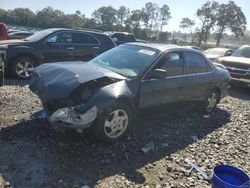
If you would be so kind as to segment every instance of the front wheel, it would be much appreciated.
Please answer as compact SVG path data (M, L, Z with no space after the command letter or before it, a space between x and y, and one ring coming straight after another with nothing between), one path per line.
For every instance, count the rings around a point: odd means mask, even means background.
M12 74L15 78L23 79L27 79L30 78L33 71L36 65L37 65L35 61L29 57L25 56L23 56L15 59L11 64L10 70Z
M118 103L104 112L103 113L94 126L92 131L96 138L103 141L107 142L111 142L119 140L125 136L130 127L130 126L132 119L132 115L131 110L127 105L122 103Z
M219 92L217 90L213 90L208 96L205 101L204 104L205 104L204 107L204 111L207 113L211 113L214 109L218 103L219 101Z

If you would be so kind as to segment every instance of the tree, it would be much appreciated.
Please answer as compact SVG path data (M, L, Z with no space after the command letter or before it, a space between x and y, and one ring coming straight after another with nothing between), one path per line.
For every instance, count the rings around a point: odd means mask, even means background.
M223 4L219 5L219 6L217 14L217 20L216 24L217 28L217 33L216 37L217 41L216 42L216 46L219 46L222 36L223 38L223 33L227 30L225 29L230 29L237 37L239 36L243 36L244 31L246 28L246 18L240 7L237 6L233 1L229 1L228 4Z
M118 10L117 11L117 23L119 26L119 30L121 30L121 29L124 25L125 19L126 21L129 17L130 10L124 6L120 6Z
M160 31L162 31L163 27L163 26L167 25L169 20L171 17L170 11L168 5L163 5L160 9L160 14L159 18L160 24Z
M216 16L219 4L219 3L214 1L212 2L209 1L205 3L201 8L197 10L197 15L201 22L201 26L198 33L198 45L200 46L202 42L203 40L205 44L207 40L211 29L212 29L215 24L216 20Z
M93 12L92 17L98 25L99 29L106 30L113 30L113 24L116 23L116 17L117 11L112 6L108 6L106 7L104 6L98 9Z
M6 10L0 8L0 22L6 22L8 13Z
M30 26L33 25L34 22L36 17L35 13L30 10L31 9L25 8L16 8L16 9L9 11L7 17L7 21L10 23L14 24Z
M136 34L138 34L138 30L140 26L141 21L143 20L144 12L142 10L136 9L138 10L133 10L131 13L131 15L127 21L125 22L134 30L132 31Z
M194 41L195 36L194 35L193 30L195 25L195 21L190 19L191 18L184 17L186 18L182 18L182 22L181 20L179 27L183 29L188 31L190 33L191 37L191 43L195 42Z
M47 28L56 27L65 27L65 16L64 12L63 12L59 10L55 10L51 7L49 7L42 9L43 10L37 12L36 21L37 19L37 25L35 26Z
M171 33L169 32L159 32L158 40L161 42L167 42L171 35Z

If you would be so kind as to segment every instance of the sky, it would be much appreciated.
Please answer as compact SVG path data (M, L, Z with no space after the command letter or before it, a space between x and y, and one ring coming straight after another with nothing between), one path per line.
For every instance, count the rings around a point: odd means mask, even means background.
M179 24L183 17L188 17L191 19L196 19L195 12L196 14L197 9L201 7L207 0L125 0L121 1L117 0L70 0L72 1L66 0L0 0L0 8L7 10L17 8L28 8L35 12L44 8L50 6L54 9L58 9L63 11L66 13L75 13L76 10L79 10L88 17L90 17L93 11L97 9L102 6L108 6L110 5L117 9L122 5L126 6L131 10L137 9L141 9L148 2L152 2L156 3L160 6L166 4L169 6L172 18L164 29L170 31L176 31L180 30ZM247 29L250 30L250 0L235 0L235 3L242 8L242 10L245 15L247 19ZM220 3L227 3L229 0L216 0ZM199 20L196 20L197 25Z

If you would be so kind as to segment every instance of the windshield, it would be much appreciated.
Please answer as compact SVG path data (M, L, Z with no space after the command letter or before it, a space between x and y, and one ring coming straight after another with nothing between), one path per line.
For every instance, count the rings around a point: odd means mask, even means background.
M243 57L250 58L250 47L242 47L238 49L232 54L232 56L239 57Z
M42 39L53 32L52 30L44 30L37 32L34 34L26 38L25 41L32 41L30 42L34 41L37 41Z
M215 48L213 49L208 49L205 51L203 52L206 54L213 55L217 55L224 56L226 52L228 49L220 49L216 48L218 49Z
M90 61L90 63L93 63L109 69L113 71L126 77L134 77L143 72L157 57L159 53L159 51L150 48L140 47L142 46L128 45L123 45L116 47L104 53Z

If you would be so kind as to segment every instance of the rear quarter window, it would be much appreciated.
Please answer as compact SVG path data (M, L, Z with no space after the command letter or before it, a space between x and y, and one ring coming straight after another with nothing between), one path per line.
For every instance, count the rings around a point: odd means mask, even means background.
M99 43L95 38L88 34L82 33L73 33L72 36L72 42L76 44L97 44Z

